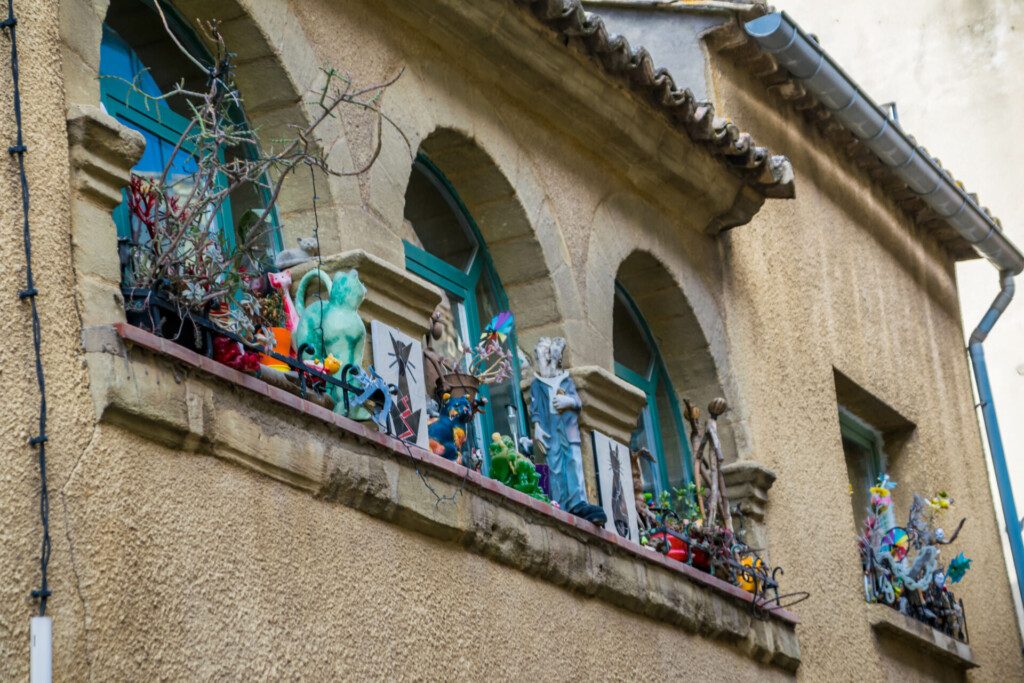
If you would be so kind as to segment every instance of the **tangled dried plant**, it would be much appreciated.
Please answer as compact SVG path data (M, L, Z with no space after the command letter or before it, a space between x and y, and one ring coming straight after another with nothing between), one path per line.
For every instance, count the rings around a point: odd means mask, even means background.
M202 91L186 89L184 79L159 97L143 92L138 78L128 86L151 107L175 97L192 113L162 172L151 177L132 177L127 206L131 217L131 234L123 260L126 285L158 291L187 314L210 315L216 324L250 339L259 332L254 323L260 316L256 284L263 268L264 246L273 229L273 212L288 174L303 164L337 177L365 174L380 155L384 122L395 128L412 152L406 135L380 108L381 95L401 76L358 88L351 79L332 69L322 69L324 80L309 102L313 114L309 124L290 126L290 136L263 147L255 131L232 114L242 110L242 100L235 82L233 55L227 48L216 20L202 26L209 44L213 46L213 64L207 64L187 50L172 31L160 3L153 3L168 36L188 61L205 74L206 86ZM336 170L327 163L328 152L317 141L317 130L329 119L338 117L347 106L370 112L376 119L376 142L367 162L353 170ZM244 188L257 188L265 198L263 210L247 212L237 226L218 226L216 221L233 194ZM183 158L191 168L181 174ZM244 152L227 155L228 149Z

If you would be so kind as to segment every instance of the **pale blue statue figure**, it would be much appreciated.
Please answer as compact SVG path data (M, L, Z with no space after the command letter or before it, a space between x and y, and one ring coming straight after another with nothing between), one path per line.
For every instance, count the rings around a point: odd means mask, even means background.
M313 350L306 352L301 360L313 358L321 359L333 354L343 368L348 364L361 365L364 351L366 330L357 310L365 298L366 290L355 269L336 274L333 280L322 270L314 268L302 277L298 285L295 304L299 319L294 342L297 350L307 343ZM307 288L314 279L319 279L329 293L328 298L306 305ZM331 390L331 395L335 402L335 412L343 413L343 402L337 391ZM358 419L369 419L369 413L359 407L349 416Z
M582 403L574 382L563 367L562 359L566 343L565 339L543 337L535 348L535 376L532 382L530 412L533 429L533 448L545 455L550 474L551 497L562 509L600 526L605 524L607 517L603 509L587 500L583 474L581 438L579 419Z

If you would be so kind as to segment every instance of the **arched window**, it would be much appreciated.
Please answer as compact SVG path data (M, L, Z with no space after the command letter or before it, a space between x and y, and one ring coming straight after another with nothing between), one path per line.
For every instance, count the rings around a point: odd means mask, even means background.
M142 0L112 0L103 27L100 61L100 90L103 109L122 123L142 133L146 140L145 152L131 173L142 178L159 176L167 167L177 195L188 193L192 186L189 181L196 171L193 147L187 140L175 151L192 115L182 98L163 97L181 83L192 92L206 89L205 75L183 55L167 34L159 16L149 3ZM222 205L212 225L222 235L224 246L229 249L234 247L239 224L250 210L261 211L269 203L266 188L246 184L231 193L229 200ZM161 6L178 41L201 61L213 64L207 51L171 8L162 3ZM131 239L133 218L124 202L115 210L114 217L121 243ZM280 249L280 237L275 216L270 217L275 229L269 232L262 250L268 256ZM224 148L221 153L225 162L242 155L253 156L254 150L236 146ZM245 125L244 115L238 107L233 107L231 121L237 125Z
M674 487L681 487L693 480L692 461L678 400L653 337L637 306L624 287L616 282L613 315L613 336L615 371L617 376L643 391L647 398L647 403L641 415L632 440L631 449L646 448L655 458L654 466L641 459L645 491L656 494Z
M404 242L407 269L444 290L445 296L443 304L445 334L435 348L451 358L458 357L459 341L464 348L474 347L484 328L498 312L509 309L508 301L478 228L469 212L446 177L425 155L420 154L414 163L405 199L405 218L412 227L414 238ZM486 436L496 432L512 436L513 423L520 436L526 434L519 380L520 374L514 331L507 341L513 352L513 379L483 387L481 393L489 399L488 410L477 421L473 437L487 460Z

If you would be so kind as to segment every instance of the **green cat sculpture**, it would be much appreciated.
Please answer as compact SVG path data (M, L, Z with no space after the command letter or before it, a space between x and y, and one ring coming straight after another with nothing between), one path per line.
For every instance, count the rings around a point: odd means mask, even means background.
M367 290L360 280L356 269L337 273L333 280L322 270L314 268L302 277L297 287L295 306L300 319L295 334L295 346L297 350L307 343L312 350L306 352L301 360L312 358L323 359L332 354L340 363L343 369L349 363L360 367L363 357L366 333L365 326L358 313L358 309L364 299ZM319 278L329 293L327 300L318 300L306 305L307 288L314 278ZM329 392L335 400L335 411L341 413L345 410L337 389L330 387ZM370 414L361 408L353 410L350 416L355 419L368 419Z

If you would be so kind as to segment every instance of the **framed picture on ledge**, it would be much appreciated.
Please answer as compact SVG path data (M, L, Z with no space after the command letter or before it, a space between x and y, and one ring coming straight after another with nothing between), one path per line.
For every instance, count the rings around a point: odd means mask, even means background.
M608 519L605 528L635 542L639 543L638 519L633 488L629 449L624 445L595 430L592 434L592 442L595 456L600 500Z
M404 441L428 448L426 399L427 393L424 386L424 362L421 342L381 322L374 320L370 324L374 370L388 383L396 386L398 392L392 405L390 421L394 426L396 436Z

